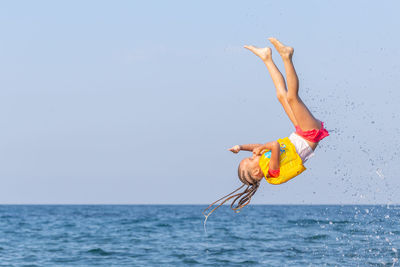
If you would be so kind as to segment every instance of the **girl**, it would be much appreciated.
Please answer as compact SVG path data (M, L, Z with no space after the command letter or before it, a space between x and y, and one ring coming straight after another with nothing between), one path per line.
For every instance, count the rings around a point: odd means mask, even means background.
M269 38L269 40L274 46L282 58L286 74L286 83L281 73L272 60L271 51L270 47L260 48L252 46L243 46L260 58L266 66L270 74L276 89L277 97L294 126L296 131L288 137L264 144L256 144L236 145L229 149L234 153L241 151L252 151L253 155L242 160L239 165L238 171L238 175L243 185L231 193L216 201L204 210L203 214L210 209L213 205L222 200L220 204L209 212L206 216L206 218L215 210L230 199L234 199L231 205L232 210L237 211L250 203L251 198L257 190L263 177L271 184L279 184L284 183L303 172L305 168L303 165L314 153L315 148L322 139L329 135L328 131L324 127L323 123L315 118L300 98L298 93L299 87L299 81L292 60L294 49L284 45L275 38ZM234 194L245 186L245 191Z

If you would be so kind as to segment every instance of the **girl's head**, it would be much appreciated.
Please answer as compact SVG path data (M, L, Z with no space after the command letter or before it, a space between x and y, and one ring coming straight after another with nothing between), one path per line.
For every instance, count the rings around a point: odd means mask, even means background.
M252 197L255 193L259 187L263 174L258 162L259 162L260 156L253 155L253 157L243 159L239 165L238 172L239 179L244 184L229 194L221 198L214 202L206 208L203 212L206 218L214 212L218 208L230 199L234 199L231 204L231 209L232 209L238 212L239 210L249 204ZM218 203L220 201L222 202L218 206L213 209L206 214L205 214L213 205ZM244 187L245 185L246 187L241 193L235 193Z
M238 174L239 178L242 182L243 183L249 185L259 182L263 177L263 173L259 165L259 161L261 156L253 154L253 156L248 158L243 159L240 163L238 169Z

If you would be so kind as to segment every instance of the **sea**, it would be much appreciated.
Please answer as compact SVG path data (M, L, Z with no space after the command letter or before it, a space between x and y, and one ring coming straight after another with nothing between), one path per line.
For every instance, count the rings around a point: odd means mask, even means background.
M206 205L0 205L0 266L209 266L399 266L400 240L400 206L381 205L250 205L242 209L241 213L235 213L227 206L223 206L209 217L205 226L202 211Z

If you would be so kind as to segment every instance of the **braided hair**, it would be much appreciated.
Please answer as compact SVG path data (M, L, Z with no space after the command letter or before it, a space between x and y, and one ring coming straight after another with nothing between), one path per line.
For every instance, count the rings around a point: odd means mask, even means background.
M252 197L256 192L260 185L260 181L252 177L250 170L245 170L239 165L238 171L238 175L240 180L243 184L238 188L229 194L217 200L211 204L203 211L203 215L207 218L217 209L222 205L231 199L234 199L231 204L230 208L236 212L240 212L242 208L249 204ZM246 188L241 192L235 193L244 187ZM218 205L215 208L211 209L216 204ZM219 204L216 203L220 202Z

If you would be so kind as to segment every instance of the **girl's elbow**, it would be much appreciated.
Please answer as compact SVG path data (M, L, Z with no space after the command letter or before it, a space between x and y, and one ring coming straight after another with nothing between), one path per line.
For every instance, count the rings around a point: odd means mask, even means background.
M274 141L272 145L273 147L273 149L278 150L280 149L280 145L278 141Z

